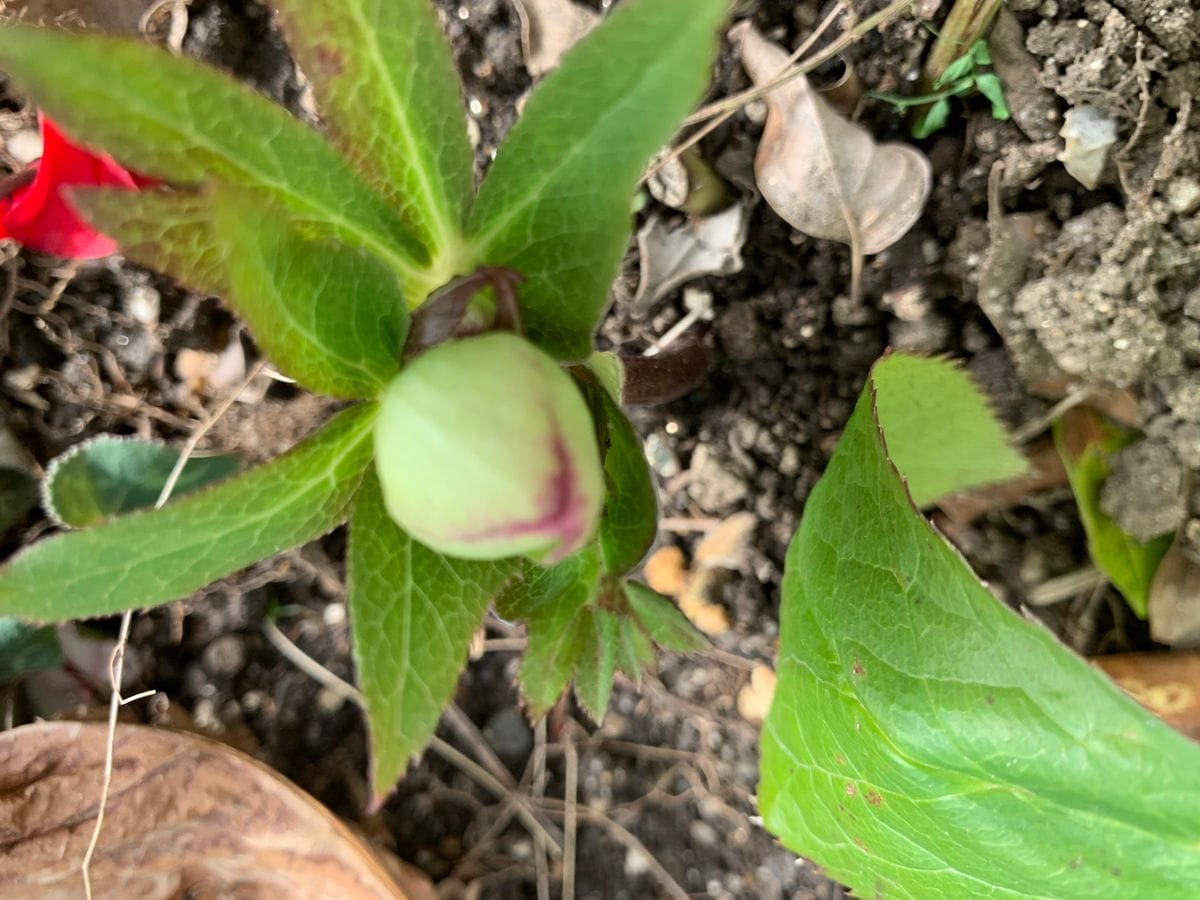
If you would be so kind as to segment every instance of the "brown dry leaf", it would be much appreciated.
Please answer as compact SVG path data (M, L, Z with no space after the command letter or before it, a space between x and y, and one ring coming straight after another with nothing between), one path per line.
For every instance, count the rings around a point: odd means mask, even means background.
M535 79L556 67L563 54L591 30L602 18L594 11L567 0L513 0L521 22L522 45L526 69L531 77Z
M1148 616L1151 634L1154 640L1176 647L1200 647L1200 566L1185 550L1186 540L1179 535L1161 561L1151 583L1148 600Z
M729 275L742 271L743 261L741 255L749 222L748 210L741 204L736 204L721 212L704 218L692 218L676 227L670 227L660 216L651 216L637 234L640 264L639 284L632 302L635 314L642 314L658 300L685 283L706 275Z
M759 665L752 670L749 683L740 690L737 699L737 709L740 715L747 720L757 724L764 721L771 705L777 682L777 676L773 669L764 665Z
M924 155L911 146L891 143L879 145L868 132L841 117L804 77L799 75L766 95L769 112L755 162L756 179L760 192L776 212L792 226L811 237L841 241L851 246L856 274L861 267L861 257L884 250L908 232L920 216L931 189L931 167ZM742 37L741 52L742 64L756 86L770 81L786 66L787 54L748 25L739 28Z
M1091 663L1101 669L1135 700L1176 729L1195 740L1200 740L1200 652L1162 653L1130 653L1092 658Z
M403 900L409 896L394 883L375 855L326 809L264 765L225 746L197 736L122 724L116 734L113 781L103 829L90 871L96 900L164 900L181 897L254 897L299 900ZM101 781L107 730L104 724L42 723L0 733L0 849L0 897L76 900L84 894L79 866L91 835Z

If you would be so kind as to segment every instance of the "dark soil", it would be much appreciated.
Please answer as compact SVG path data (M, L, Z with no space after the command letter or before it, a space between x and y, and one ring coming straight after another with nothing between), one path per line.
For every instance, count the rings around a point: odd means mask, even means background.
M1148 430L1191 469L1200 466L1200 406L1193 376L1200 353L1199 163L1188 94L1200 85L1194 12L1168 0L1012 0L1025 36L1031 90L1010 93L1014 122L994 122L980 99L957 104L948 128L922 143L937 176L925 217L901 242L868 261L861 304L847 298L850 261L845 247L800 236L752 194L752 157L761 118L741 112L702 143L702 153L754 209L741 273L690 284L712 294L715 316L705 330L716 359L705 383L680 401L634 412L660 480L663 514L674 519L718 519L748 509L760 522L745 571L724 581L719 595L732 627L715 641L722 654L664 658L657 677L641 687L619 685L604 725L578 733L580 800L628 828L693 897L841 897L841 889L783 849L755 823L756 727L739 717L734 702L753 662L774 659L783 557L807 496L823 470L873 362L889 347L962 358L1012 427L1023 425L1049 408L1045 381L1109 382L1138 398ZM282 631L331 671L352 680L342 578L343 536L337 532L318 544L262 564L179 604L136 617L132 643L145 685L159 690L145 717L207 730L250 750L439 882L446 897L534 897L533 839L517 822L489 830L504 808L456 769L427 753L378 816L366 815L365 734L360 714L283 659L261 631L269 606L278 606ZM179 370L182 350L220 353L238 341L250 357L255 347L224 308L114 259L67 274L55 259L10 254L2 278L0 414L40 464L92 434L110 432L179 439L200 419L210 396L185 384ZM1004 600L1018 605L1031 587L1086 563L1084 542L1069 494L1060 487L947 531ZM514 119L517 101L528 89L516 14L507 0L440 1L465 84L483 166ZM191 5L186 51L227 68L295 110L303 109L300 83L264 8L248 0L198 0ZM502 649L479 655L463 678L457 702L518 779L525 772L535 742L513 685L518 653ZM330 405L275 383L225 418L208 443L261 460L288 446L322 419ZM1000 196L1008 212L1041 213L1050 236L1002 298L983 309L976 301L989 250L988 177L998 160L1007 163ZM1087 653L1149 645L1145 629L1112 592L1082 595L1037 611L1072 647ZM1094 190L1084 189L1054 159L1061 113L1083 101L1097 106L1119 123L1121 157ZM576 858L579 897L647 897L658 891L641 856L600 828L584 825ZM913 84L931 37L917 21L904 19L855 45L845 57L867 88L900 92ZM679 292L637 317L627 303L638 275L633 248L600 342L636 349L658 340L685 312ZM753 3L752 20L771 37L793 46L828 9L824 2ZM880 139L908 140L906 120L879 101L865 101L858 119ZM746 87L746 79L727 47L714 74L713 98ZM14 95L0 105L0 148L33 120ZM6 550L31 541L49 527L36 512L6 537ZM562 796L563 758L551 743L546 796ZM682 530L664 536L689 550L699 532ZM1106 296L1106 312L1064 298ZM459 732L443 726L444 739L468 749ZM924 2L935 26L945 14ZM855 2L864 15L883 3Z

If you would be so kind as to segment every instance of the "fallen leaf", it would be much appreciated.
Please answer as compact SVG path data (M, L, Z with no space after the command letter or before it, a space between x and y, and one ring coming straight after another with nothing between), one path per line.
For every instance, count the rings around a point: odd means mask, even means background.
M1014 122L1033 142L1054 139L1056 131L1054 124L1058 117L1057 96L1041 83L1041 64L1026 48L1025 33L1015 15L1002 5L997 14L987 40L994 71L1002 83L1004 96Z
M523 54L527 71L535 79L556 67L563 54L592 29L602 18L597 12L567 0L512 0L520 18Z
M1176 538L1158 566L1150 585L1147 606L1147 613L1152 639L1174 647L1200 647L1200 566L1188 553L1185 547L1186 542L1180 533Z
M1104 656L1091 659L1091 663L1105 672L1120 687L1135 700L1176 729L1195 740L1200 740L1200 652L1140 652Z
M812 237L839 241L851 245L856 273L861 269L861 256L881 252L908 232L919 218L932 186L931 166L925 156L911 146L892 143L878 144L868 132L841 117L803 76L797 76L766 95L768 115L755 163L756 179L760 192L775 211L794 228ZM788 55L749 25L740 28L742 63L756 86L771 81L786 65Z
M777 677L773 669L764 665L759 665L752 670L749 683L740 690L737 699L737 710L742 717L751 722L758 724L764 721L769 710L775 692Z
M374 854L326 809L264 765L225 746L197 736L123 724L116 731L112 786L103 829L89 872L97 900L163 900L180 897L284 897L302 900L336 897L345 900L400 900L408 896L395 884ZM103 768L107 730L104 724L46 723L26 726L0 734L0 792L4 797L4 818L0 826L0 896L74 900L83 895L80 864L91 835Z
M640 259L640 281L632 303L635 311L645 311L654 303L684 283L705 275L730 275L743 269L741 249L745 242L748 223L747 210L742 204L735 204L724 211L708 217L692 218L672 229L659 216L652 216L637 234Z

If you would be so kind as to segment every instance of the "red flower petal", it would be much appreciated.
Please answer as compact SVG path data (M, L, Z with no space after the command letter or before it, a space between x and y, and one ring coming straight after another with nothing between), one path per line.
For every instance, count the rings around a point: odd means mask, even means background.
M153 184L150 180L134 176L106 154L98 155L70 142L49 118L42 115L43 156L37 164L33 182L14 191L7 199L0 200L0 237L10 237L32 249L69 258L83 259L107 256L116 251L116 243L88 225L68 200L65 189L77 186L101 186L132 190Z

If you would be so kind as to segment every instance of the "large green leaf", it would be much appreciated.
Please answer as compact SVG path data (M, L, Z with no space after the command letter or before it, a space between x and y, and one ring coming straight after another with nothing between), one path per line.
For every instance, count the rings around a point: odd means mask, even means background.
M515 562L487 563L446 558L413 540L388 517L377 477L372 466L354 500L350 526L348 602L359 684L365 698L371 743L371 793L377 804L390 792L411 758L422 750L434 732L443 708L451 700L472 639L492 599L518 570Z
M361 405L338 414L316 434L285 455L238 477L156 510L131 514L90 529L60 534L34 544L0 568L0 613L39 621L98 616L174 600L268 556L320 536L345 520L351 498L371 457L371 432L375 411L373 405Z
M281 0L275 4L291 49L312 84L327 132L342 152L372 186L402 210L435 255L452 255L462 242L462 229L474 186L474 154L468 138L461 86L431 0Z
M77 35L13 25L0 26L0 66L76 139L108 151L131 169L181 185L218 180L262 190L278 199L294 216L329 223L352 241L373 250L397 270L416 297L433 286L426 270L430 255L384 198L372 191L319 134L265 98L217 72L188 59L174 57L147 44L91 34Z
M346 244L322 229L297 227L249 194L219 188L216 192L217 230L229 247L230 300L263 347L284 373L317 392L353 398L376 395L398 370L407 324L407 313L397 276L372 253Z
M327 225L290 219L286 210L259 193L224 184L190 192L147 191L137 194L108 190L81 191L76 201L103 230L118 240L128 258L146 266L168 271L195 290L222 296L248 324L256 339L282 372L314 391L344 398L374 396L397 371L408 320L401 285L393 270L371 252L345 242Z
M480 263L510 267L528 278L522 288L523 313L532 339L558 358L582 360L590 352L592 335L631 231L630 202L644 165L666 142L707 85L719 27L728 6L727 0L627 0L565 56L563 63L537 87L487 175L470 219L470 237Z
M939 360L915 366L892 357L878 364L823 478L812 492L788 557L783 593L779 682L764 731L760 802L767 828L863 896L959 900L970 897L1112 898L1191 898L1200 882L1200 750L1135 704L1038 625L1025 620L998 602L915 508L883 442L903 408L890 402L893 390L912 396ZM948 447L965 446L961 432L979 427L970 417L929 419L930 439Z
M43 485L43 499L48 513L61 524L74 528L92 526L118 515L154 505L179 459L180 451L164 444L109 435L102 435L77 445L55 459L48 468ZM176 500L205 486L235 474L241 466L241 459L231 454L194 456L186 462L173 487L171 499Z
M1110 473L1112 456L1140 438L1138 433L1105 420L1098 412L1085 408L1077 408L1069 411L1054 427L1055 444L1064 463L1088 541L1089 552L1094 562L1121 592L1137 616L1146 619L1150 586L1158 567L1171 545L1174 536L1167 534L1143 543L1125 532L1101 507L1100 498L1103 485Z

